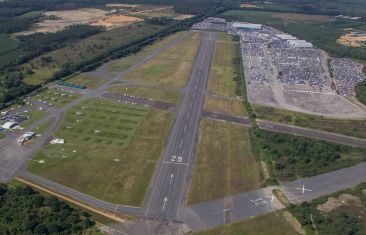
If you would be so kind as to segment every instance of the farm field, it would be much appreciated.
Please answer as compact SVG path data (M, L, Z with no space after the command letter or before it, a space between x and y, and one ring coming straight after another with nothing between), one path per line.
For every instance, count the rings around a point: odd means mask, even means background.
M163 52L153 59L147 62L140 67L136 70L128 75L125 79L134 80L138 80L158 84L165 86L176 87L184 87L188 79L191 68L200 42L201 36L199 33L193 33L184 40L174 45Z
M191 32L182 31L184 32L178 32L169 36L166 37L159 41L157 41L150 45L145 47L140 51L136 54L125 57L111 62L107 67L108 71L112 72L116 72L121 71L136 63L139 58L147 55L151 53L166 44L172 41L180 36L180 35L184 34L188 34Z
M366 119L362 120L342 119L335 119L318 116L286 110L271 107L255 104L253 104L253 108L257 116L257 118L270 121L275 122L293 125L310 128L347 135L362 138L366 138Z
M234 41L233 36L224 33L217 34L218 35L215 47L208 85L208 91L218 95L227 96L237 96L236 89L237 84L234 79L238 76L240 63L239 55L239 41Z
M118 85L109 89L110 92L112 92L120 94L126 94L132 96L136 96L151 99L157 100L170 103L176 104L180 101L182 94L178 91L161 88L155 87L132 86L130 86Z
M96 89L107 81L107 79L98 77L92 76L88 74L84 73L85 74L80 74L67 80L68 84L69 83L86 86L84 87L91 89Z
M56 107L56 108L60 108L67 104L71 102L80 96L81 95L65 91L61 91L51 88L45 90L35 94L29 99L33 100Z
M261 170L255 156L251 150L249 131L246 127L234 124L210 120L205 118L201 122L194 163L188 195L188 205L220 198L227 196L254 189L260 186L261 180Z
M211 112L215 112L232 115L237 116L247 116L247 113L244 107L244 106L240 100L233 98L226 97L206 96L204 104L204 109Z
M273 234L290 235L298 235L302 234L296 231L291 223L295 223L289 219L288 211L281 211L253 218L240 222L227 225L204 231L193 233L193 235L237 235L241 234L250 235L269 235Z
M67 186L92 196L109 202L137 206L142 204L149 183L162 150L166 138L173 119L173 114L168 112L160 111L132 105L124 105L107 101L93 99L84 102L66 112L63 123L53 136L60 138L64 138L66 143L62 145L48 145L44 147L29 161L28 170L33 173Z

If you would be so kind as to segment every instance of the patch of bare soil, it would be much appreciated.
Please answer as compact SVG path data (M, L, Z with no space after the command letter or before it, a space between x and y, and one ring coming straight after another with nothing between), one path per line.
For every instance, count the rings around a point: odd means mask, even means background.
M317 209L320 211L328 213L333 211L342 206L347 206L351 205L362 208L362 204L360 199L356 196L355 196L348 194L341 194L338 198L330 197L324 204L320 205L318 205Z

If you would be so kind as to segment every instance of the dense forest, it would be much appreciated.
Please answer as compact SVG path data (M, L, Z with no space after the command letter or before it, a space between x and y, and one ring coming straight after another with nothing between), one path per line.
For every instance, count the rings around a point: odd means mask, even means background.
M253 134L254 140L260 151L262 156L278 180L283 181L289 181L304 177L309 177L334 170L353 165L361 161L366 160L365 150L353 148L349 146L342 145L293 135L273 132L258 129L254 129ZM348 158L347 155L353 156Z
M305 202L300 205L290 205L288 209L297 219L309 234L320 234L318 235L332 234L359 235L366 234L366 225L364 217L365 211L366 213L364 206L366 202L366 196L364 192L366 184L364 183L352 189L345 190L326 197L322 197L309 202ZM340 195L345 193L360 198L361 204L357 206L357 203L343 203L345 204L327 213L321 212L318 208L318 206L325 203L329 197L337 198Z
M85 234L85 232L95 224L87 213L71 208L67 203L60 201L54 197L45 197L28 187L19 187L11 188L5 185L0 185L0 234L5 235L21 235L32 234L36 235L41 234L63 234L67 235L72 234Z

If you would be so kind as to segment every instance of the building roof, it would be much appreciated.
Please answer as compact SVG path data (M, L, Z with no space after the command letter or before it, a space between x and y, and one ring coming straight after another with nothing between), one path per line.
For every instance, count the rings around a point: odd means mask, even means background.
M236 28L247 29L258 30L262 29L262 24L257 24L247 23L235 22L231 25Z
M313 47L313 44L304 40L288 40L288 41L292 47L293 46L295 48L309 48Z
M18 124L15 122L10 121L5 123L1 126L5 129L10 129Z
M297 38L293 36L288 34L276 34L275 36L283 40L294 40Z

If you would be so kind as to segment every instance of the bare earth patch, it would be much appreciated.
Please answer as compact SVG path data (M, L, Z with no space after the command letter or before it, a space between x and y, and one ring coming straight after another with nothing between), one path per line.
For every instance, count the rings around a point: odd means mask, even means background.
M327 202L318 206L317 209L320 211L328 213L333 211L342 206L354 205L354 206L363 208L362 207L362 204L360 199L359 198L359 197L348 194L341 194L338 198L330 197Z
M92 25L99 26L103 26L107 28L109 30L118 27L133 23L145 21L143 19L135 17L124 15L108 15L108 16L90 21L89 23Z
M366 47L366 32L354 30L352 29L345 29L345 34L340 37L337 41L338 43L346 46L357 47Z

